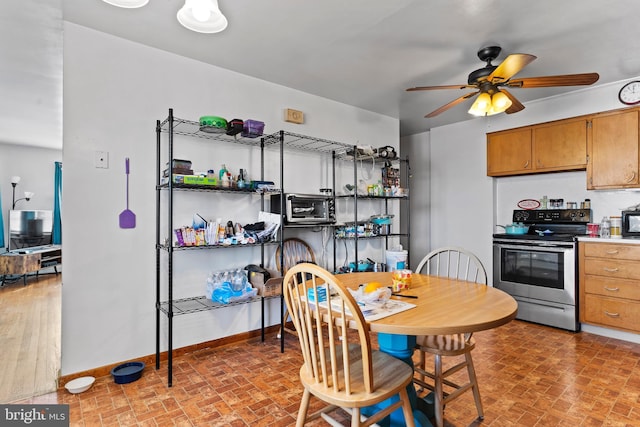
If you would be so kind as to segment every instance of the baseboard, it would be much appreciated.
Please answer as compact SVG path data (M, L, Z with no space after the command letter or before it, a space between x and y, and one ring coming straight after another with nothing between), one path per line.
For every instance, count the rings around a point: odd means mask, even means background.
M261 330L254 330L239 334L175 349L173 349L173 356L174 358L182 355L208 348L217 348L245 341L261 336ZM58 389L62 389L66 383L76 378L87 376L100 377L110 375L112 369L120 364L128 362L136 361L145 363L145 370L155 369L155 354L134 358L109 365L67 375L59 377L58 382ZM265 327L265 335L272 335L280 332L280 325ZM160 362L168 360L168 351L160 352Z

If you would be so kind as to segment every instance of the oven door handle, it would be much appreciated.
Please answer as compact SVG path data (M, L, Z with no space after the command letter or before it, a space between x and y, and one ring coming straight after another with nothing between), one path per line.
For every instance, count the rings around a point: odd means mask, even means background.
M573 250L574 248L573 244L565 245L544 246L542 245L523 245L497 244L496 242L495 246L502 249L532 250L539 251L557 253L562 253L568 250Z

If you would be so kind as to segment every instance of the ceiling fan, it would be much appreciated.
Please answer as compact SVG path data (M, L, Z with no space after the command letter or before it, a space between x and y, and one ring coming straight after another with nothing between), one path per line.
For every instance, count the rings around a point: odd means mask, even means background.
M436 86L423 86L410 88L406 91L416 91L450 89L477 89L477 91L466 94L438 108L424 117L429 118L434 117L466 100L478 95L468 113L480 116L491 115L503 112L510 114L520 111L526 108L505 88L534 88L568 86L591 85L599 79L598 73L572 74L512 79L517 73L534 60L536 56L528 54L512 54L508 56L498 65L492 65L492 61L498 57L502 48L498 46L491 46L480 49L477 54L479 59L486 62L486 66L469 73L467 84Z

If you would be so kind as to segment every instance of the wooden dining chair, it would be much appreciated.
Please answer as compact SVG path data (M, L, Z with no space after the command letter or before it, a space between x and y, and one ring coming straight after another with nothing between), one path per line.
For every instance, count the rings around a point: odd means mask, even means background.
M278 247L275 254L276 260L276 267L284 276L289 269L295 265L304 262L317 263L313 249L304 241L298 238L288 238L283 241L282 248ZM279 339L284 331L296 335L295 329L287 328L287 322L289 315L285 307L281 329L277 336Z
M416 348L419 353L419 361L415 369L416 376L414 383L433 392L436 427L442 427L444 409L445 405L458 397L468 390L472 390L479 419L484 419L483 409L471 353L476 345L471 333L464 334L418 336ZM487 277L485 269L479 259L472 253L464 249L456 247L444 247L433 251L423 258L416 269L416 273L434 275L487 285ZM461 384L446 379L466 366L468 377L468 382ZM463 356L465 358L443 372L442 356ZM426 353L434 354L434 370L426 370ZM426 381L427 376L431 381Z
M369 325L365 321L357 303L349 291L338 278L315 264L303 263L290 268L284 278L284 298L298 335L304 362L300 370L300 379L304 389L295 426L301 427L308 421L320 417L334 426L343 426L326 413L339 407L351 414L351 426L369 426L380 421L401 407L405 418L406 425L411 427L415 425L407 389L412 380L413 370L408 364L386 353L372 349ZM399 399L365 418L360 409L378 404L397 395ZM315 413L307 415L312 395L329 405ZM326 302L318 304L308 295L320 295L322 286L326 289L330 305Z

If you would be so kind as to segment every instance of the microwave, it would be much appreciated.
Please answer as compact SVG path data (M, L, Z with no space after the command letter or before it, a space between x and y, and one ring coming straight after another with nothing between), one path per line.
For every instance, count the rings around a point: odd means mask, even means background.
M291 224L330 224L336 222L335 211L335 202L332 196L323 195L301 194L273 194L270 199L270 207L271 213L282 214L286 223ZM282 212L283 206L283 196L284 198L284 212Z
M621 225L622 227L621 233L623 237L640 237L640 211L632 210L634 211L629 210L625 211L622 211Z

